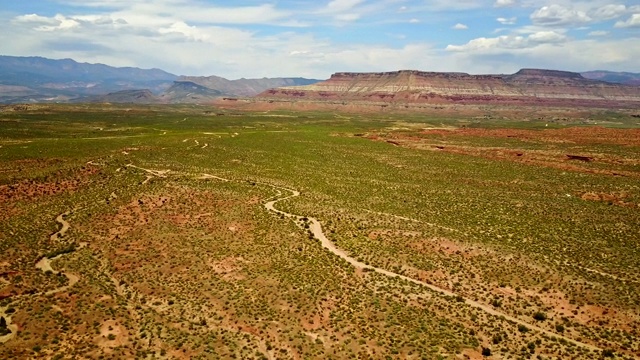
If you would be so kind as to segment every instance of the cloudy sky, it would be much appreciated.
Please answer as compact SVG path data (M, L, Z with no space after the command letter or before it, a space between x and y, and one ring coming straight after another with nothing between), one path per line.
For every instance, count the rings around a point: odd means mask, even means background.
M221 76L232 79L243 77L303 76L323 79L338 71L387 71L405 69L432 71L460 71L472 73L512 73L523 67L532 67L579 71L600 69L640 72L640 0L315 0L223 0L32 0L26 1L0 0L0 55L41 56L52 58L72 58L76 61L148 68L160 68L176 74Z

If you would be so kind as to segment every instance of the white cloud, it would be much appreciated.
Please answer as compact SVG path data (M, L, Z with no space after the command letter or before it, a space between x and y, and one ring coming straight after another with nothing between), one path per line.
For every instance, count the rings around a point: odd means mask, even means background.
M533 43L558 43L562 42L566 40L566 36L557 32L551 31L543 31L537 32L532 34L528 36L528 40Z
M516 2L515 0L496 0L494 4L495 7L507 7L514 6Z
M420 23L420 20L415 18L413 18L409 20L409 23L415 24Z
M586 5L586 3L577 3L567 5L555 4L543 7L533 12L530 17L532 21L535 25L550 26L578 26L586 24L606 21L618 18L629 12L630 8L622 4L609 4L601 5L597 4Z
M361 18L361 15L357 13L347 13L343 14L339 14L335 16L335 19L340 22L350 22L355 21Z
M352 9L356 6L364 2L364 0L333 0L328 3L327 8L329 11L333 12L338 13L351 10Z
M189 0L158 0L152 1L100 0L85 0L79 1L71 0L59 1L80 7L89 7L102 8L106 11L110 11L112 17L125 19L127 22L138 25L162 25L179 21L188 23L227 24L267 24L279 26L298 26L305 25L291 19L291 11L282 10L271 4L264 4L252 6L217 6L201 2Z
M512 25L516 24L517 20L517 17L513 17L509 18L500 17L495 20L504 25Z
M19 23L30 23L51 24L55 23L55 20L51 18L42 16L35 14L28 14L24 15L21 15L14 18L13 21Z
M554 5L544 6L531 14L530 18L535 25L552 26L574 25L587 23L593 20L583 11L577 10L559 5L553 4Z
M464 71L475 73L513 73L519 69L527 67L534 68L542 68L575 71L582 71L596 69L605 69L615 71L635 71L638 62L634 59L640 58L640 47L635 45L640 39L635 38L601 41L603 40L578 40L568 41L559 46L552 44L541 44L535 47L506 50L507 57L498 52L478 51L455 52L447 59L448 63L453 64Z
M30 14L28 15L18 16L13 19L13 23L20 23L37 26L33 28L38 31L47 32L59 30L67 30L79 27L82 24L76 19L72 18L68 18L60 14L58 14L53 17L45 17L35 14Z
M40 17L21 18L11 23L0 21L0 41L7 45L2 49L8 54L22 56L43 56L51 58L72 58L80 62L101 63L117 66L157 67L178 74L203 75L217 75L229 78L252 77L297 76L324 78L337 71L372 71L395 70L401 68L423 68L425 63L443 64L441 70L446 70L444 63L437 61L437 51L426 44L398 45L363 45L355 43L336 43L310 33L299 34L292 31L284 31L267 34L225 26L215 26L199 23L177 20L170 22L156 20L152 25L146 25L147 18L127 18L128 24L117 26L91 25L91 23L107 23L105 19L87 15L77 22L82 24L82 31L64 32L39 32L33 29L41 25L53 26L59 23L54 18ZM11 34L11 41L7 41L7 34Z
M336 22L336 24L341 26L346 23L358 20L362 17L362 13L355 8L362 4L363 4L365 0L332 0L325 7L315 11L316 15L331 15Z
M468 26L464 24L460 23L458 23L452 27L452 29L459 30L467 30L468 28Z
M590 10L588 13L591 18L597 21L604 21L614 19L619 17L626 13L627 9L625 5L608 4L601 7Z
M625 21L620 21L616 22L615 27L618 28L636 28L640 27L640 13L638 14L633 14L630 18Z
M190 26L185 23L180 21L172 24L171 26L165 28L161 28L157 31L161 34L180 34L188 39L196 41L206 41L210 39L210 36L205 32L200 30L195 26Z
M605 26L570 33L583 37L590 31L588 41L568 37L569 25L574 30L607 19L619 27L640 27L640 7L626 6L623 15L621 6L606 4L611 0L552 0L558 5L533 9L538 16L535 22L498 15L516 15L516 11L490 8L494 0L423 0L412 2L403 0L323 1L314 8L284 8L284 0L273 1L268 5L226 7L195 0L155 0L151 3L126 0L54 0L60 4L76 1L75 13L49 17L34 14L24 15L9 19L0 10L0 41L3 45L3 53L14 55L36 55L54 58L73 58L79 61L104 63L115 66L158 67L177 74L217 75L229 78L275 76L299 76L323 78L336 71L382 71L408 69L478 73L510 72L521 67L546 67L570 70L601 68L624 71L635 71L640 53L638 32L610 28L610 37L601 31ZM349 26L355 19L371 27L371 19L380 23L423 23L432 25L432 20L450 26L474 11L485 10L482 16L490 23L494 18L502 25L525 23L520 26L503 26L499 33L488 35L492 29L481 29L487 36L447 46L447 51L434 48L425 39L420 43L408 43L415 35L403 37L386 33L376 33L377 28L372 27L367 44L359 44L358 40L332 39L331 34L323 32L327 24ZM539 0L502 2L527 8ZM295 27L310 24L322 24L299 33ZM245 27L244 24L273 24L266 32L257 26ZM252 1L242 3L259 4L264 2ZM346 34L351 28L347 28L339 33Z
M505 50L522 49L535 47L541 44L552 44L564 42L566 40L566 36L560 33L553 31L539 31L526 36L518 35L505 35L492 38L487 38L483 37L474 39L463 45L448 45L445 50L452 52L486 52L490 53L501 52L505 52Z
M63 31L80 28L84 30L89 27L105 26L110 27L120 27L128 24L124 19L113 19L112 17L104 15L84 15L68 17L58 14L52 17L46 17L35 14L29 14L15 17L10 22L17 25L24 25L31 29L41 32L48 32Z
M599 37L608 35L610 33L607 31L600 30L598 31L592 31L587 34L588 36L595 37Z
M506 49L510 49L526 47L526 39L521 36L508 36L506 35L493 38L487 38L483 37L470 40L467 44L461 45L449 45L446 47L446 51L457 52L473 51L471 52L489 50L497 48Z

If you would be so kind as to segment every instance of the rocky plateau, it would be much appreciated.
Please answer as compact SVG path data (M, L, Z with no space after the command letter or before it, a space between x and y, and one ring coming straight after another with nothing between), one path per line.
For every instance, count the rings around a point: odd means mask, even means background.
M533 105L640 108L640 87L636 86L588 79L577 73L555 70L523 69L512 75L472 75L464 73L443 73L408 70L374 73L334 73L329 80L306 86L284 87L267 90L256 97L255 102L279 103L296 102L343 104L379 104L383 107L393 106L406 107L413 107L417 104L460 104Z

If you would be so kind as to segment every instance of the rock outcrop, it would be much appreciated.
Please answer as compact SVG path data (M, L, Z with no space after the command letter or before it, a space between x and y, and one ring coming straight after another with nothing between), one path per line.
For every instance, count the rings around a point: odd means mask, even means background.
M550 70L524 69L512 75L471 75L464 73L444 73L407 70L402 71L375 73L335 73L329 80L306 86L284 87L268 90L259 95L257 99L264 99L273 101L294 100L309 100L358 101L392 103L423 103L444 104L449 103L472 104L496 104L561 105L605 107L617 106L630 107L640 107L640 87L618 84L586 79L578 73Z

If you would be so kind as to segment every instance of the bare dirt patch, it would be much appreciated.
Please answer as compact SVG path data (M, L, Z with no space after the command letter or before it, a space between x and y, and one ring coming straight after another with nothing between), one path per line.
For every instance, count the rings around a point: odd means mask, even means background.
M409 247L421 253L432 253L436 252L451 255L455 254L460 255L466 258L470 258L487 252L488 251L475 246L467 245L462 243L456 242L446 238L436 237L437 238L423 239L408 243Z
M207 261L207 265L212 269L214 273L220 276L226 280L240 280L246 278L240 271L245 260L241 257L229 257L218 261L211 260Z
M532 130L522 129L493 129L471 128L461 128L453 130L431 129L422 131L422 134L449 136L455 135L460 136L504 138L511 138L525 141L529 141L553 143L569 143L586 145L605 144L614 144L621 145L640 146L640 129L618 129L606 128L598 126L590 127L575 127L559 129Z
M610 204L615 205L626 207L640 207L640 205L633 202L625 201L628 197L630 195L624 192L612 193L584 192L586 193L578 194L582 200L588 201L605 202Z
M460 128L453 130L434 129L417 132L409 132L382 134L372 134L366 137L375 141L393 142L394 145L418 149L481 157L492 160L511 161L529 165L551 167L567 171L606 175L611 176L636 177L640 178L640 171L635 170L640 164L640 159L634 156L622 156L615 153L601 153L591 147L600 146L640 146L640 129L614 129L599 127L584 128L580 127L542 130ZM500 139L512 139L524 142L549 145L539 149L532 149L522 145L503 146L499 143L490 146L483 143L473 144L475 139L483 138Z
M93 166L85 166L74 172L70 177L59 172L53 176L56 180L52 181L33 180L25 179L10 185L0 185L0 202L7 203L22 200L33 200L41 197L54 195L67 192L72 192L76 191L84 185L89 183L91 176L96 174L101 170L97 167Z
M103 322L100 326L100 334L94 339L95 343L103 349L106 353L110 353L110 350L116 347L126 345L129 340L129 334L125 326L119 323L115 320L110 320Z

